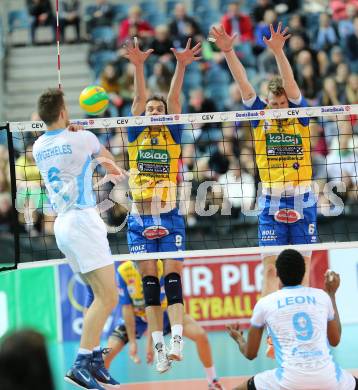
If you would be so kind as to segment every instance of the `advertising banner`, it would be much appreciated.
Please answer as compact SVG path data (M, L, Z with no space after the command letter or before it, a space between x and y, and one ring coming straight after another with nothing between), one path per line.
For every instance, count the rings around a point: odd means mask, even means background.
M262 285L262 274L263 268L260 254L253 255L242 255L219 257L208 257L190 260L185 263L183 274L183 285L185 300L186 312L207 329L217 330L223 328L226 323L238 322L248 326L255 305L260 296ZM311 286L323 288L323 275L328 266L327 251L317 251L312 254L311 279Z
M69 265L59 265L59 290L61 306L62 332L63 341L79 340L82 333L83 317L87 296L87 292L86 285L78 275L74 275ZM107 338L112 330L115 326L120 317L119 308L112 313L112 314L107 321L102 337Z
M358 249L337 249L329 251L329 263L332 270L340 274L341 283L337 293L337 304L339 311L342 324L358 323L358 312L356 309L356 303L358 299Z
M7 331L25 327L33 328L41 332L50 340L57 340L57 317L56 308L55 269L51 267L5 272L0 274L0 337Z

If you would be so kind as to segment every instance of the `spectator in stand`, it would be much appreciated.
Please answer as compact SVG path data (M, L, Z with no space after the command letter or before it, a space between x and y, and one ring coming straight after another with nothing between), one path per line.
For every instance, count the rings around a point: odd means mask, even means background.
M160 95L166 98L168 94L170 86L170 82L172 78L173 74L167 63L160 62L156 62L153 68L153 73L148 79L148 87L152 95Z
M270 29L270 25L273 25L275 30L277 29L278 23L277 13L273 9L269 9L265 11L265 12L263 21L258 24L255 29L255 54L259 54L264 51L267 47L263 40L265 36L268 40L271 35Z
M337 87L337 93L340 98L341 104L344 104L346 100L345 97L345 92L346 86L348 82L348 79L350 72L348 64L343 62L343 63L339 64L335 75L335 79Z
M229 88L229 98L225 105L225 111L238 111L245 110L242 102L242 98L241 94L240 89L237 84L238 83L232 83Z
M305 64L297 75L297 81L301 90L303 95L307 100L310 106L314 106L318 105L318 95L321 89L321 85L320 78L315 74L313 64Z
M197 42L202 40L200 27L197 21L192 17L188 15L185 5L182 3L176 3L174 10L174 17L169 24L170 37L174 40L174 46L177 48L184 48L188 39L188 38L192 38L193 44Z
M303 50L308 49L308 46L305 41L302 35L300 34L293 34L289 40L288 41L288 51L287 55L290 63L294 65L296 57L297 56L299 52Z
M55 388L53 380L47 351L45 338L41 334L36 331L30 330L19 330L5 337L0 345L0 386L1 390L54 390ZM22 372L20 376L17 367L22 367Z
M120 77L119 79L120 93L125 105L131 104L134 97L134 76L135 68L131 63L127 63L127 66L126 66L124 71Z
M358 75L355 73L353 73L349 75L347 84L345 90L346 105L347 104L357 104L358 102Z
M303 17L299 14L293 14L290 18L288 22L288 24L289 30L291 34L300 34L304 40L306 44L309 44L310 39L307 33L307 29L303 20Z
M346 39L346 49L347 55L350 61L350 65L353 72L358 72L358 16L355 16L353 21L354 29L354 33L350 34Z
M105 89L109 96L110 100L110 105L109 109L111 116L121 116L121 108L123 104L123 100L120 94L120 90L119 77L116 68L113 64L107 64L101 74L99 80L99 84Z
M32 17L30 29L31 33L31 43L36 44L35 38L35 34L36 30L39 26L51 26L53 31L53 37L52 41L55 42L56 38L56 24L50 0L27 0L27 6L28 12Z
M226 13L222 16L221 22L226 32L230 35L237 33L239 42L253 42L254 38L253 28L250 16L247 15L240 12L240 1L236 2L228 3L228 8Z
M96 0L96 4L92 11L92 13L88 15L88 18L86 26L86 32L90 35L92 29L96 27L108 26L111 27L113 22L114 14L114 10L112 5L106 0Z
M118 47L126 41L126 40L135 36L139 38L144 44L149 38L153 36L154 32L153 28L148 21L142 19L142 10L139 5L134 5L129 9L128 13L128 17L121 22L119 26L118 39ZM135 33L132 33L134 29Z
M326 75L333 75L336 73L338 65L344 62L344 54L342 48L339 46L335 46L331 49L330 54L330 62L328 66Z
M7 231L12 223L12 202L10 190L9 167L9 161L7 148L3 145L0 145L0 231Z
M317 37L314 45L317 50L322 50L327 51L331 49L334 45L338 44L338 35L333 25L331 17L328 13L321 13L319 19L319 27L315 37Z
M252 17L255 24L257 24L263 21L265 12L268 10L272 10L275 8L274 7L271 0L258 0L256 5L253 7L252 12Z
M81 19L80 14L80 0L61 0L59 3L59 20L61 37L61 41L64 42L65 40L65 31L66 27L71 25L75 27L76 33L77 42L79 42L81 38L80 29L80 23Z
M325 77L323 81L323 88L320 99L320 105L326 106L331 105L339 105L342 99L342 97L338 95L337 84L334 78L332 77Z
M351 5L352 6L358 11L358 0L331 0L330 3L330 7L333 12L333 20L339 21L340 20L345 20L349 18L349 13L348 9Z
M149 47L155 51L151 54L160 58L155 59L164 62L170 61L174 59L171 49L174 45L173 41L169 34L169 30L168 26L164 25L158 25L155 29L154 37L149 45Z
M347 6L347 18L343 19L337 21L338 25L338 30L340 39L343 40L343 44L345 41L347 36L354 33L354 25L353 23L354 17L358 15L358 11L356 7L351 4Z

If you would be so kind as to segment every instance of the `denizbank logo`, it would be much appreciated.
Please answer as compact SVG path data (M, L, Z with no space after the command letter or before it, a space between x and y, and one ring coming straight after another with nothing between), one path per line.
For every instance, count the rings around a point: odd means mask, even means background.
M5 292L1 291L0 292L0 337L4 335L8 330L9 326L8 315L8 311L7 296Z
M149 149L141 150L140 148L138 155L137 160L143 163L152 163L167 164L169 161L169 155L168 151L164 150L154 149Z
M294 135L282 133L278 134L274 133L268 133L270 134L266 134L266 142L267 146L277 146L275 145L283 146L287 146L302 145L302 139L300 135Z

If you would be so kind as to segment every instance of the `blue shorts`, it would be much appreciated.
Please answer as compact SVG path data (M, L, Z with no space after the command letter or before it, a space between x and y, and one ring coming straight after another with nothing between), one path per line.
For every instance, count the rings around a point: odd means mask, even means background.
M132 254L142 253L175 252L185 250L185 225L183 216L178 214L178 209L176 208L167 213L161 214L157 220L150 215L130 215L128 219L128 225L127 238L129 250Z
M316 211L317 207L315 196L311 193L306 193L300 196L275 198L268 195L261 196L259 200L259 206L260 210L258 232L260 246L268 246L294 244L310 244L318 242L317 231L317 215Z

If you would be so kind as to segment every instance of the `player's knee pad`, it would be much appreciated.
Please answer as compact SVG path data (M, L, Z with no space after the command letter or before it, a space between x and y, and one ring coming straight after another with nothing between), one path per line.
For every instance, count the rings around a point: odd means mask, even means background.
M181 276L177 273L173 272L165 276L164 281L164 283L165 291L168 303L168 306L179 303L183 304L183 296L182 291Z
M142 278L143 289L145 302L146 307L147 306L159 306L161 305L160 298L160 283L158 277L154 276L146 276Z
M111 335L111 337L115 337L120 339L125 344L129 343L128 342L128 337L125 325L123 324L121 325L116 326Z
M247 389L250 390L257 390L254 382L254 377L252 377L248 380L247 385Z

